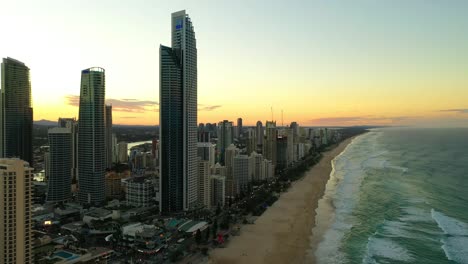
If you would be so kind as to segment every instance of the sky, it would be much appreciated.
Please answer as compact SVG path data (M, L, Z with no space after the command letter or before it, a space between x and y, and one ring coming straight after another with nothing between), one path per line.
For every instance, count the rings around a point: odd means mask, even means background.
M404 0L382 1L378 0L334 1L295 0L183 1L146 1L74 0L12 1L0 0L0 54L2 58L11 57L24 62L30 69L35 120L46 119L55 121L59 117L78 117L78 109L81 69L98 66L106 69L106 100L113 105L113 124L158 125L159 77L159 44L170 46L171 13L185 9L192 20L196 34L198 54L198 122L218 122L225 119L236 121L241 116L246 125L273 119L286 124L295 121L304 126L399 125L436 126L468 126L468 1Z

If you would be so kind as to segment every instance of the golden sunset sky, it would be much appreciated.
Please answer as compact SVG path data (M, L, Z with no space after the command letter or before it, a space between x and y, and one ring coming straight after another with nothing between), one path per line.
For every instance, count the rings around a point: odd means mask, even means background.
M59 117L78 117L77 105L80 86L80 73L82 69L97 66L106 69L106 97L113 106L114 124L128 124L151 125L158 124L159 78L159 44L170 45L171 12L186 9L192 20L196 31L198 54L198 81L199 122L217 122L224 119L235 120L241 116L247 126L270 119L272 106L275 120L280 120L283 109L285 125L295 120L304 126L371 125L468 126L468 1L405 0L385 1L366 0L360 1L274 1L142 1L73 1L48 0L42 1L0 1L0 23L1 27L0 56L18 59L30 67L35 120L45 119L55 121Z

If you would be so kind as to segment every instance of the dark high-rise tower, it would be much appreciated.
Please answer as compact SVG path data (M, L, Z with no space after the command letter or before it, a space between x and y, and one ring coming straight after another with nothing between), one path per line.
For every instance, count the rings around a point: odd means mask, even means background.
M106 159L106 168L111 168L112 166L112 151L113 147L112 142L112 105L106 105L105 108L105 139Z
M257 151L258 153L262 153L264 151L262 151L264 139L264 131L263 126L261 121L258 121L256 124L256 132L255 132L257 140Z
M72 179L72 184L76 184L78 177L78 123L75 118L59 118L58 121L58 127L62 128L66 128L70 129L71 136L72 142L71 150L72 154L72 163L71 167L72 175L71 173Z
M165 212L171 212L185 210L195 207L197 203L198 180L197 173L198 168L197 153L197 53L195 35L191 20L183 10L172 14L172 48L160 45L160 149L161 153L160 157L160 211Z
M58 127L49 129L48 133L49 147L49 155L48 178L47 201L57 202L69 200L71 193L72 173L73 147L71 128Z
M78 182L79 186L78 199L80 203L101 204L105 198L105 170L106 166L105 145L105 71L101 68L92 68L82 70L79 112L78 151L78 172L79 178Z
M233 122L226 120L224 120L218 123L218 136L217 149L219 153L219 160L222 165L225 165L225 152L228 147L233 143Z
M238 118L237 121L237 138L240 138L242 136L243 128L243 122L242 118Z
M4 58L1 67L0 113L0 157L16 157L26 161L32 166L33 159L32 154L32 137L33 111L31 103L31 88L29 72L29 68L23 63L11 58Z

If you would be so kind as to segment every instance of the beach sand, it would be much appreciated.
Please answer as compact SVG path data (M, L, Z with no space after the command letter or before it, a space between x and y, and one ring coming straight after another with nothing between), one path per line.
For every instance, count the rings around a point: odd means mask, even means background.
M287 192L281 194L280 199L269 208L257 219L253 225L242 225L240 236L232 237L225 248L219 248L210 252L209 263L266 263L270 264L279 263L314 263L315 259L309 252L313 251L317 244L318 239L310 235L315 224L316 209L319 201L323 195L332 170L331 161L345 149L352 139L352 137L342 142L333 149L323 153L321 161L306 172L303 178L293 183Z

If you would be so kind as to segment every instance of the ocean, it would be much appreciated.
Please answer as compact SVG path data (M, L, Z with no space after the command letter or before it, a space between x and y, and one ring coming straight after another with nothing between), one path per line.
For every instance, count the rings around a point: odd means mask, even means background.
M468 263L468 129L441 129L389 128L374 130L358 137L338 156L333 161L333 170L317 212L321 212L321 207L328 206L333 209L329 214L327 228L315 252L317 263L422 263L426 264L461 263Z

